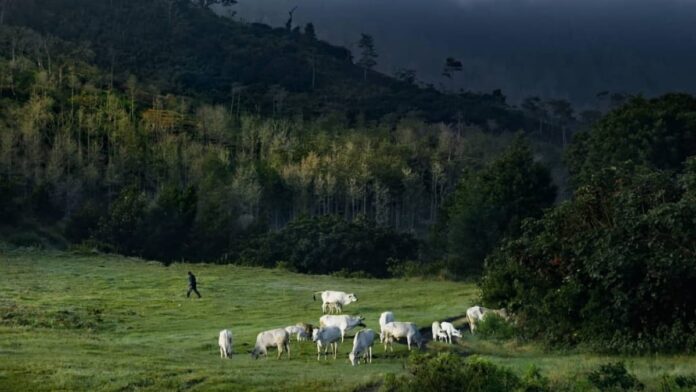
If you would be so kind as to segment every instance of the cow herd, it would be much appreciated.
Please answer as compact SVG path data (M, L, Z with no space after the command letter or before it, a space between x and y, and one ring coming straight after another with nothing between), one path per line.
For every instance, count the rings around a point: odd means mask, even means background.
M267 357L268 348L277 348L277 358L280 359L285 352L290 359L290 340L294 335L298 342L311 340L317 345L317 359L321 361L322 351L325 359L331 354L336 360L339 341L344 342L346 333L359 326L364 328L356 333L353 339L353 346L348 358L353 366L361 361L372 363L372 349L378 336L386 351L393 348L394 341L405 339L409 352L414 345L422 350L425 345L425 340L415 323L397 321L391 311L382 312L379 318L379 336L371 329L366 328L364 316L342 315L343 307L357 301L355 294L336 291L324 291L314 293L314 300L319 293L322 300L322 310L324 314L319 320L319 328L314 328L311 324L301 323L291 326L261 332L257 336L255 346L251 353L252 358L256 359L261 356ZM447 321L433 321L432 326L432 340L452 344L454 338L461 338L463 334ZM473 335L477 324L489 314L496 314L507 319L507 312L503 309L496 310L475 306L468 309L466 315L470 330ZM230 358L232 354L232 333L228 328L219 332L220 358Z

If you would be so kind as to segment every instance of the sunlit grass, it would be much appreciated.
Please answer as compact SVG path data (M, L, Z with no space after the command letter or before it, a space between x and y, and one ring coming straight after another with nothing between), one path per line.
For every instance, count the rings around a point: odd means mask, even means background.
M277 361L274 357L253 361L248 354L259 331L304 322L318 323L321 303L312 301L312 292L325 289L338 289L357 293L359 301L346 307L346 313L365 315L369 328L378 329L378 315L385 310L392 310L400 320L416 322L420 327L428 327L433 320L462 315L475 300L478 291L473 284L423 280L371 280L299 275L283 271L231 266L176 264L166 267L158 263L113 256L81 256L67 253L23 252L0 253L0 351L0 390L109 390L346 390L379 382L385 373L402 373L407 352L404 346L398 346L394 354L385 355L381 347L375 347L375 359L372 365L352 368L346 359L352 343L349 339L341 345L338 361L316 361L316 348L310 343L291 343L292 359ZM582 353L548 353L535 346L478 340L465 333L465 338L455 349L465 355L477 354L522 373L534 363L551 379L571 377L607 361L620 359ZM625 358L628 368L646 383L656 382L663 373L686 374L696 369L696 358L687 356ZM217 332L225 327L233 330L235 354L231 360L220 360L217 346ZM197 274L202 299L186 299L187 270ZM431 344L429 350L453 349L442 344Z

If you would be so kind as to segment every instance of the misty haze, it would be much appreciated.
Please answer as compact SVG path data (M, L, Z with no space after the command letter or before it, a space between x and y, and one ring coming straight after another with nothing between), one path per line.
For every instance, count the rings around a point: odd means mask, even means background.
M564 98L580 104L594 103L596 93L604 91L652 95L673 91L696 92L696 2L684 0L388 0L256 0L241 2L237 8L242 19L282 26L288 18L287 12L296 6L295 18L299 24L314 22L320 37L333 43L354 48L361 32L374 35L380 56L379 70L391 74L396 67L416 69L418 79L437 85L444 82L441 76L443 59L450 56L461 59L465 70L457 77L456 86L467 90L490 91L500 88L515 101L528 96Z

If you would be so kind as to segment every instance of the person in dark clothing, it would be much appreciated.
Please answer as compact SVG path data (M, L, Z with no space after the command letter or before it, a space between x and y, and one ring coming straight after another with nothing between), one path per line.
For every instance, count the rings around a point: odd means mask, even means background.
M191 292L193 292L199 297L197 298L201 298L201 296L197 289L197 284L195 275L191 272L189 271L188 273L189 289L187 292L187 298L190 297Z

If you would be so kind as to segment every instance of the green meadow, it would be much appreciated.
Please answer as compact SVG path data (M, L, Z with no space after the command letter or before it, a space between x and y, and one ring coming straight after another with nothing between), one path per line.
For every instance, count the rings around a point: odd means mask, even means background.
M386 373L402 374L408 353L404 345L398 345L394 353L386 353L376 344L373 364L353 367L346 361L353 342L348 339L340 347L338 360L316 361L316 348L311 342L291 343L291 359L275 360L275 351L271 351L268 359L253 360L249 354L258 332L302 322L318 323L321 302L312 300L312 292L328 289L356 292L359 301L344 308L345 314L364 314L368 327L378 330L378 318L381 311L392 310L398 320L414 322L428 328L432 321L460 316L476 302L477 290L474 284L421 279L395 280L352 279L325 276L308 276L276 270L224 265L174 263L170 266L124 257L24 250L20 251L0 251L0 391L43 391L276 390L374 390ZM656 388L663 374L688 374L696 371L696 356L653 356L622 358L578 352L548 352L534 345L479 340L467 333L457 345L429 344L428 351L455 350L463 355L479 355L522 374L534 363L552 381L580 378L590 369L608 361L625 360L628 369L650 388ZM234 338L234 356L229 360L219 359L216 334L223 328L231 328ZM202 299L186 298L186 273L189 269L197 275Z

